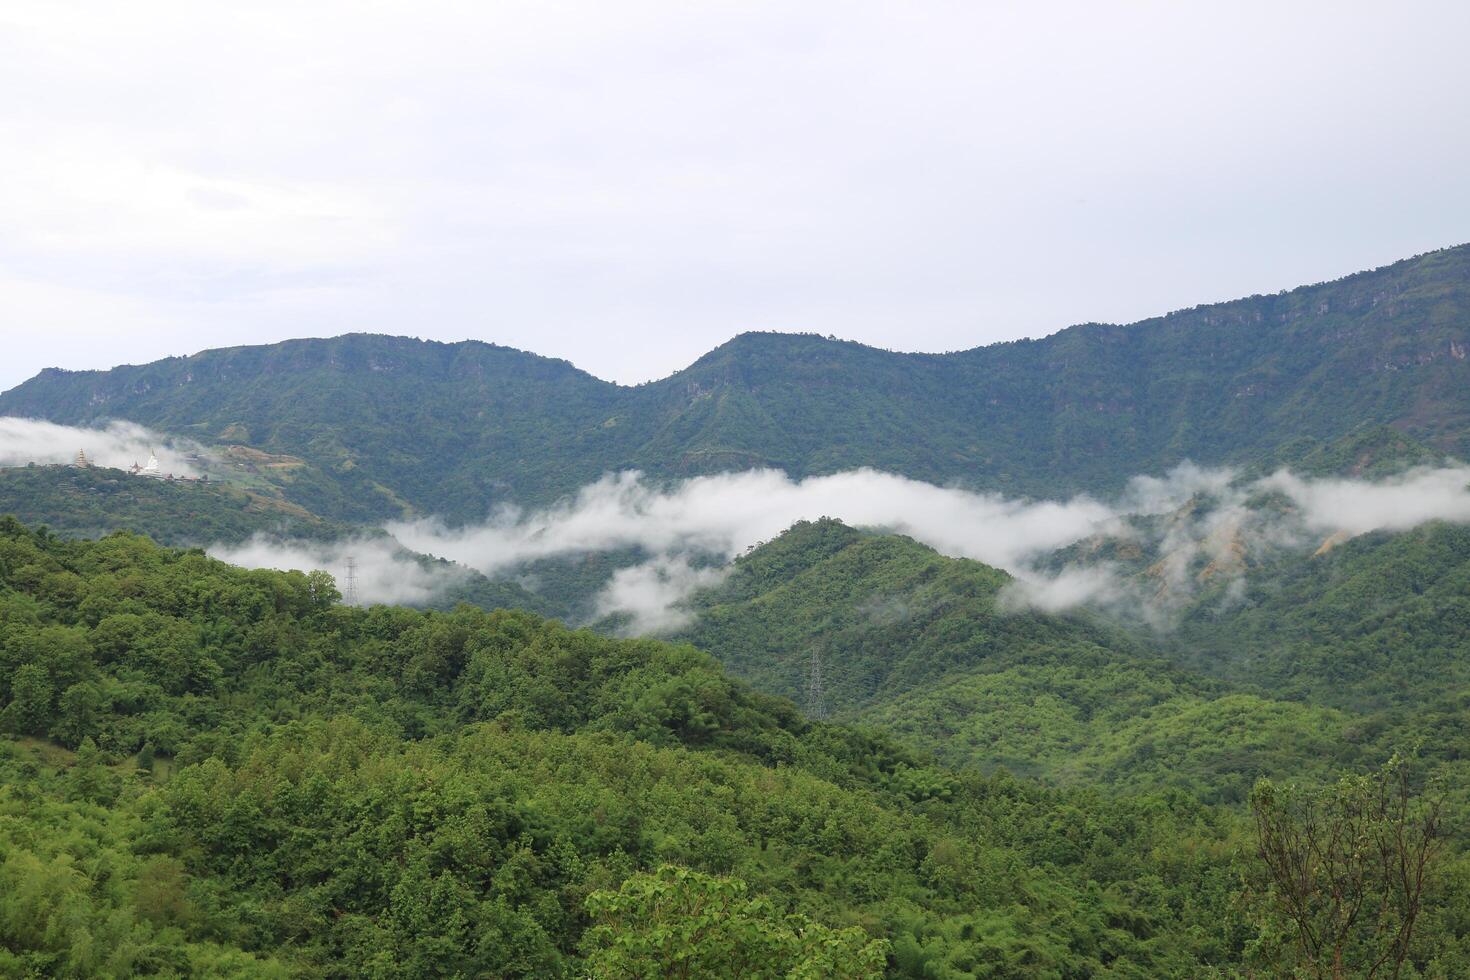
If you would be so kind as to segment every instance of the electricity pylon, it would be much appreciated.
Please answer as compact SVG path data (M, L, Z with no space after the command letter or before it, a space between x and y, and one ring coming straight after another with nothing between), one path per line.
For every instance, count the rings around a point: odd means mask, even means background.
M358 605L357 575L357 565L355 556L346 556L346 572L343 596L345 604L352 606Z
M819 648L813 647L811 657L807 696L807 713L810 718L823 721L828 715L823 684L822 667Z

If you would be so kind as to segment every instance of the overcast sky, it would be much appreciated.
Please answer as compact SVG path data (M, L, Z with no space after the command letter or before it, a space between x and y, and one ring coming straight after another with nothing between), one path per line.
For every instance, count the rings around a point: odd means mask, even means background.
M1051 332L1080 320L1126 321L1184 306L1317 281L1470 239L1469 3L1448 2L881 2L555 2L77 2L2 0L0 21L0 389L46 366L103 367L218 346L360 330L502 343L566 358L600 376L628 383L664 375L745 329L810 330L906 350L944 350Z

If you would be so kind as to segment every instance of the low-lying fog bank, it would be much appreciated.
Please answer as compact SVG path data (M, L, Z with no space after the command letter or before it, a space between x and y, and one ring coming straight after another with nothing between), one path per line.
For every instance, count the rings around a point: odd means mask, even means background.
M1385 480L1315 479L1285 471L1246 481L1234 470L1183 465L1162 476L1139 476L1113 501L1082 495L1058 501L1030 501L943 487L867 469L795 481L779 471L759 470L694 478L677 484L658 484L633 471L608 475L555 506L539 510L500 509L475 526L452 528L434 519L390 524L387 531L407 549L446 558L490 576L508 574L527 561L637 548L651 557L635 567L614 571L592 604L597 616L624 615L635 632L665 632L687 623L686 601L694 591L716 584L725 572L708 560L727 561L801 520L830 516L854 526L904 533L947 555L974 559L1006 569L1018 579L1005 598L1012 607L1059 611L1081 604L1138 606L1137 612L1162 625L1157 588L1145 589L1112 561L1047 561L1048 556L1090 539L1132 540L1150 554L1153 574L1175 601L1193 589L1193 568L1204 559L1222 576L1245 575L1245 553L1310 547L1379 529L1403 530L1431 520L1470 521L1470 466L1420 468ZM348 554L356 559L358 595L365 602L425 602L448 583L454 570L423 567L381 537L322 544L258 539L241 546L211 548L211 553L238 564L287 568L325 568L341 576Z

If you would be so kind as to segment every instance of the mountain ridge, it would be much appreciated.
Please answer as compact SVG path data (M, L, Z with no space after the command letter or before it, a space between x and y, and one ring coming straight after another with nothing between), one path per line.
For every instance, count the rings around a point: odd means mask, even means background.
M1458 246L1323 284L1184 310L1128 325L1084 324L1044 337L939 354L898 353L810 334L743 333L666 378L632 387L604 381L565 362L476 340L450 344L366 334L210 351L106 372L46 372L0 396L0 412L78 425L118 417L209 443L235 441L302 457L328 475L335 487L282 488L294 501L333 519L382 520L410 511L439 513L452 521L476 520L498 503L547 504L612 470L636 468L663 479L760 466L782 469L796 478L867 466L924 480L1019 495L1114 491L1136 473L1161 471L1186 459L1209 464L1252 463L1295 441L1328 442L1364 425L1387 425L1450 455L1470 456L1470 246Z
M450 347L481 346L561 363L593 379L616 388L635 388L658 383L691 370L713 355L745 338L757 336L812 337L897 355L920 357L938 357L1012 345L1044 341L1077 329L1141 326L1205 310L1259 299L1304 293L1382 274L1431 257L1470 249L1470 241L1422 252L1379 266L1346 274L1335 278L1278 290L1274 293L1257 293L1246 296L1197 304L1123 323L1112 321L1086 321L1067 325L1038 337L1023 337L949 351L900 351L814 332L755 330L741 331L670 375L630 384L607 380L569 360L476 338L451 341L418 338L412 335L359 331L351 331L326 337L305 337L265 344L240 345L232 348L206 348L189 354L168 356L140 364L126 363L100 369L71 369L56 365L41 368L33 378L61 375L106 374L117 370L190 359L217 351L275 348L364 337L410 341L430 347ZM21 385L0 391L0 396L6 395Z

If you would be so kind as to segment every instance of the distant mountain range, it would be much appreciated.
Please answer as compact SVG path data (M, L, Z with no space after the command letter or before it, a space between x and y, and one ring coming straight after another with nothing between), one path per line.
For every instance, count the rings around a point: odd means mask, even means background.
M424 512L470 521L497 502L545 503L611 470L635 467L664 478L767 465L801 476L869 466L932 481L1034 496L1117 489L1131 474L1160 471L1185 458L1207 463L1291 462L1318 454L1325 443L1386 425L1434 452L1470 456L1470 244L1428 254L1333 282L1187 310L1125 326L1086 323L1048 337L944 354L895 353L819 336L755 333L738 336L667 379L630 388L602 381L568 363L477 341L448 344L362 334L218 350L104 371L47 370L0 396L0 413L77 424L122 418L211 444L237 444L298 457L307 463L278 476L285 498L330 519L364 521Z

